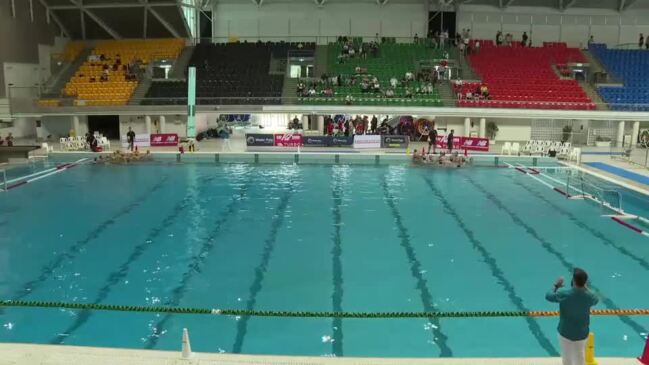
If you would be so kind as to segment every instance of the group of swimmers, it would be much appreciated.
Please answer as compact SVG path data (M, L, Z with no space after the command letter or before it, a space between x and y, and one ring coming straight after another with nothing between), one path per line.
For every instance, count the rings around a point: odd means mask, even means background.
M128 164L134 162L147 161L152 160L152 156L149 150L146 151L146 153L142 154L136 149L135 151L128 153L124 153L118 150L109 155L105 157L101 156L95 158L94 161L97 164Z
M426 154L422 148L422 151L414 150L413 153L413 162L418 163L425 164L429 164L433 166L446 167L462 167L468 163L471 163L471 158L461 155L457 152L452 152L448 154L441 152L437 155L434 153L430 153Z

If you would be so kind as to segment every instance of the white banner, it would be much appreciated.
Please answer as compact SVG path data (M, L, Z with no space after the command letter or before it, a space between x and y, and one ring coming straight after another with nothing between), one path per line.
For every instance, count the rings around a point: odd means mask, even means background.
M150 135L148 134L135 134L134 146L141 147L149 147L150 145ZM126 135L123 135L121 138L122 147L127 148L128 144Z
M378 149L381 148L381 135L354 135L353 147L356 149L365 149L374 148Z

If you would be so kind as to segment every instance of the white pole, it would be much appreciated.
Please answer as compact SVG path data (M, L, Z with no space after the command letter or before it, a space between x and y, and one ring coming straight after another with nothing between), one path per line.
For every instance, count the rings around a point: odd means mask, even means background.
M639 121L635 121L633 124L632 134L630 143L631 145L631 147L635 147L636 144L638 140L640 123Z
M617 140L617 147L622 147L623 145L624 134L625 126L625 121L620 121L618 125Z
M183 359L187 359L191 358L193 354L192 354L190 341L188 332L187 328L183 328L182 343L182 357Z
M480 120L479 135L480 138L485 138L486 136L486 120L485 118L481 118Z
M149 136L152 132L152 123L151 116L147 115L146 117L145 115L145 126L146 134L149 134Z
M468 137L470 136L471 122L470 118L465 118L464 123L464 136Z
M160 133L166 133L166 117L163 115L162 114L159 118L159 125Z

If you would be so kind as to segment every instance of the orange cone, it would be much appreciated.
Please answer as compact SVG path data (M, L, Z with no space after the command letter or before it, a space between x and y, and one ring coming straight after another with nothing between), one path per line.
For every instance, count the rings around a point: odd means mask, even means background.
M649 337L648 335L647 339L642 356L637 358L641 363L645 365L649 365Z

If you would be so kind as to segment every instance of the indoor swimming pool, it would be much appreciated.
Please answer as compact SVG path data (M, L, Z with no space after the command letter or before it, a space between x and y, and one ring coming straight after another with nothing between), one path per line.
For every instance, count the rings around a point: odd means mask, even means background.
M409 162L372 165L344 163L294 164L215 163L163 161L130 166L82 164L0 194L0 298L87 303L299 311L523 311L559 309L543 298L558 276L570 277L573 266L588 270L592 288L602 297L597 309L646 308L649 273L649 238L606 217L601 206L587 200L570 200L550 188L580 173L565 168L529 175L512 168L470 167L459 169L435 169L411 166ZM529 357L558 356L557 317L522 318L362 319L270 318L18 308L3 308L0 317L0 341L7 342L179 350L182 328L190 329L193 351L262 354L405 357ZM599 356L637 356L643 347L649 326L649 316L598 316L591 319ZM603 187L619 190L624 210L649 218L649 207L642 195L601 182ZM9 181L55 167L62 163L50 160L7 170Z

